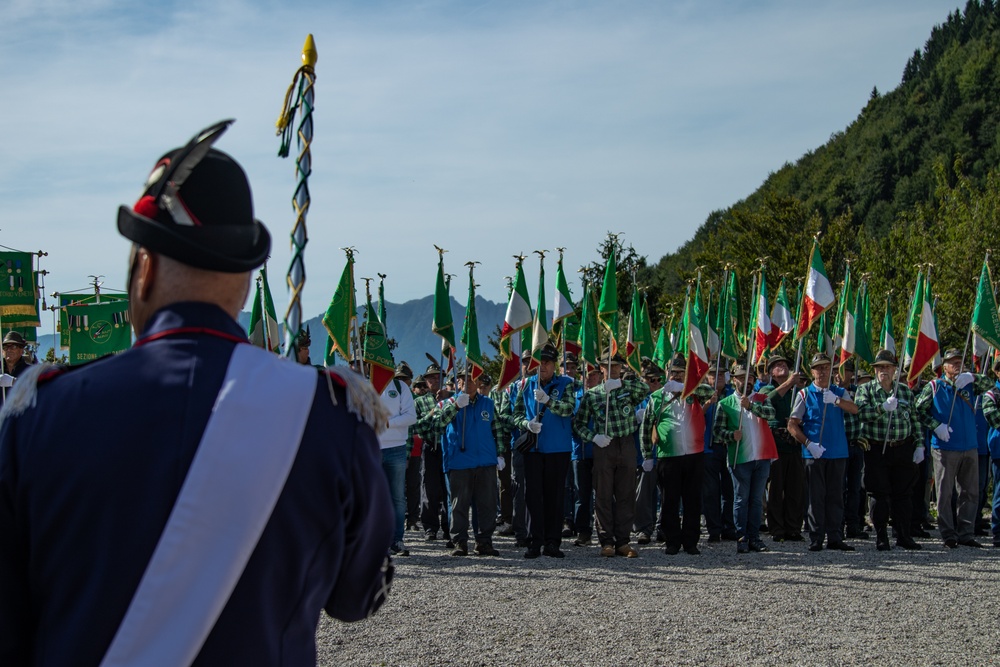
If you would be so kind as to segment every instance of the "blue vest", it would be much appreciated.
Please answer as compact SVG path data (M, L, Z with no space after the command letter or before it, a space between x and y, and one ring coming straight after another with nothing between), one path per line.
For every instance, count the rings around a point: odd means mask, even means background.
M823 389L817 388L815 384L811 384L802 391L805 395L805 411L802 428L809 441L817 442L827 449L821 458L826 459L848 458L848 451L843 410L832 404L827 404L824 418ZM839 387L833 386L829 390L839 397L844 396L845 390ZM804 445L802 449L803 457L809 459L813 458ZM819 438L822 425L822 439Z
M572 416L560 417L546 409L541 419L542 429L538 436L536 451L540 453L553 453L572 452L572 435L571 430ZM541 407L537 402L534 396L534 392L539 386L539 379L537 374L528 379L523 390L523 397L525 408L525 416L530 421L537 415ZM541 387L553 400L561 398L568 392L573 392L573 382L571 377L556 375L545 385Z
M975 414L975 418L977 438L977 447L979 456L985 456L989 455L988 440L988 436L990 428L985 418L982 405L982 399L980 396L977 400L977 408Z
M593 458L593 442L589 441L585 443L580 441L576 434L572 432L572 453L571 457L572 461L589 460ZM579 410L581 402L586 391L585 387L581 386L574 391L575 403L574 414ZM592 431L594 428L593 419L591 419L587 425Z
M720 445L718 451L713 450L712 446L714 423L715 425L717 402L704 408L704 412L706 425L704 440L704 453L708 455L714 455L720 458L725 458L728 452L726 447ZM735 390L732 386L727 384L724 388L722 394L723 398L732 394Z
M468 469L497 464L497 448L492 428L493 422L496 417L494 401L483 395L477 395L475 403L471 403L464 408L460 408L452 421L447 425L442 442L443 464L444 471Z
M952 431L948 442L942 442L931 432L931 448L948 451L966 451L978 448L975 415L971 406L975 400L970 385L960 390L956 399L954 386L943 379L936 379L930 382L932 399L931 414L935 420L947 424L951 413L950 424ZM952 413L952 404L954 398L954 409Z
M987 435L987 445L990 456L994 459L1000 460L1000 430L992 428L990 428ZM1000 381L998 381L995 387L988 392L992 394L1000 403Z

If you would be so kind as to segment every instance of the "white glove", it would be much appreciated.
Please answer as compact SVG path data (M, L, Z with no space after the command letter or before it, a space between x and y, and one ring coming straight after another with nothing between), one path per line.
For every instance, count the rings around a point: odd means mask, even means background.
M654 459L645 459L642 464L643 471L648 472L652 472L654 465Z
M672 380L668 380L663 386L663 391L668 393L672 393L679 392L683 391L684 387L683 383L676 381Z
M464 392L460 392L455 398L456 403L459 408L463 408L469 405L470 399L470 395Z
M818 443L810 441L806 445L806 449L811 455L814 459L818 459L822 457L826 450L827 449Z
M11 375L5 373L0 376L0 387L7 388L12 387L15 377Z
M506 465L505 460L503 456L497 456L497 471L499 472L504 470Z
M534 434L538 434L542 429L542 423L538 421L532 420L527 423L526 427L528 431Z
M944 423L940 423L939 426L934 429L934 433L939 440L946 443L950 441L950 435L953 430L951 427Z
M622 381L619 379L609 379L604 382L604 389L609 392L622 386Z
M729 384L731 381L731 373L727 370L724 374L725 384Z
M975 376L970 372L963 372L956 377L955 384L956 389L961 389L970 384L974 382Z
M897 408L898 402L896 398L891 395L882 405L883 410L886 412L894 412Z
M643 421L646 410L645 408L640 408L636 410L635 417L637 422L640 423Z
M914 450L913 459L913 464L919 464L924 461L925 455L925 451L924 447L919 447Z
M537 403L544 405L548 403L550 399L549 395L543 390L539 388L534 389L534 397Z
M610 437L604 434L599 434L594 436L593 443L600 448L604 448L610 445L611 441Z
M839 397L829 389L824 389L823 394L823 402L826 404L835 404Z

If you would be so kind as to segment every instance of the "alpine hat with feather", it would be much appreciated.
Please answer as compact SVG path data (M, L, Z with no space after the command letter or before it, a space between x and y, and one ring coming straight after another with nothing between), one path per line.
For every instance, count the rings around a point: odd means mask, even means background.
M248 272L261 265L270 252L270 235L262 223L254 218L251 192L246 173L232 157L211 147L234 121L225 120L205 129L189 141L186 146L170 151L157 162L144 187L143 194L132 208L120 207L117 221L119 232L134 243L193 267L229 273Z

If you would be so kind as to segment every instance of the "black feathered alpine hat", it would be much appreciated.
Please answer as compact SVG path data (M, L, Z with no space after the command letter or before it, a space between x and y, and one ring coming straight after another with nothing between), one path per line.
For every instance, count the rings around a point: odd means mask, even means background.
M226 120L207 128L191 139L186 146L170 151L157 162L146 183L142 196L131 209L125 206L119 208L117 225L120 233L134 243L193 267L229 273L248 272L261 265L270 252L270 235L262 223L254 218L251 191L245 172L231 156L210 147L234 121Z

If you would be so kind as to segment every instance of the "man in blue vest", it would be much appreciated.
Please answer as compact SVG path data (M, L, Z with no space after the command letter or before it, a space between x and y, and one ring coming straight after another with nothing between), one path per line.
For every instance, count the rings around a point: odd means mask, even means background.
M963 371L963 354L953 347L943 354L943 375L927 384L914 402L918 416L929 431L937 497L938 525L943 543L951 549L960 545L977 548L983 546L974 539L975 516L978 505L978 447L974 404L977 396L990 390L994 384L986 376ZM956 486L958 491L957 523L952 497Z
M503 455L504 445L499 439L496 407L489 397L478 393L478 386L473 377L474 367L470 364L463 369L458 369L458 391L453 397L440 401L425 425L426 432L440 435L444 470L448 478L451 497L451 531L454 544L453 556L468 556L469 520L470 507L474 503L477 508L478 528L475 537L475 554L483 556L499 556L492 542L496 523L497 487L497 469L505 465Z
M828 549L855 551L853 547L843 541L844 498L843 493L848 450L843 413L857 414L858 409L842 387L831 386L831 360L827 355L820 353L813 356L810 366L813 382L797 393L788 422L788 433L802 445L806 472L807 492L809 502L807 516L811 542L809 551L822 551L825 536Z
M514 420L518 428L534 435L535 445L524 452L525 488L528 543L524 558L533 559L542 554L556 558L565 557L560 548L562 532L565 481L572 448L571 435L572 418L575 405L572 377L555 374L558 352L553 345L547 343L539 353L538 372L528 379L518 395L514 410Z
M393 511L376 435L388 418L369 383L347 370L325 372L278 359L268 351L251 346L236 319L246 301L254 269L266 261L271 235L254 217L250 187L243 169L228 155L209 147L228 125L225 121L158 160L137 203L118 211L118 231L132 242L128 287L130 320L139 339L131 350L70 369L46 366L21 377L3 412L0 444L0 665L184 664L189 665L314 665L320 611L349 622L367 617L385 598L393 569L386 555L392 539ZM107 416L109 396L114 398L113 418Z

